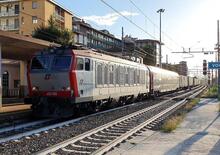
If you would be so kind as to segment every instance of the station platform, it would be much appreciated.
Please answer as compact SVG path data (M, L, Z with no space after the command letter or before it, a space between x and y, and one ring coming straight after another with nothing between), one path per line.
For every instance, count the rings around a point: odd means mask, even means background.
M176 130L171 133L164 133L164 132L148 130L131 139L126 141L106 154L109 155L175 155L179 154L184 155L220 155L220 122L219 101L216 99L201 99L200 103L190 112L186 116L184 120L181 124Z
M13 103L11 104L3 104L3 107L0 107L0 114L5 114L14 112L18 112L22 111L29 110L31 109L31 105L22 103Z

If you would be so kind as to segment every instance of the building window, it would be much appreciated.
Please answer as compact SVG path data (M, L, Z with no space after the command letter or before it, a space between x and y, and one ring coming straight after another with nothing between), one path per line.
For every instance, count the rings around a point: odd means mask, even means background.
M3 89L8 89L9 87L9 75L8 71L4 71L2 78L2 83Z
M10 20L6 19L6 24L7 28L9 25L9 21Z
M9 6L6 6L6 12L10 11L9 10Z
M19 28L19 19L15 18L17 19L14 19L14 27L15 29Z
M14 13L17 14L19 14L19 5L16 4L15 7Z
M24 24L24 17L21 17L21 24Z
M19 88L20 86L20 80L14 80L14 88Z
M37 1L33 1L32 4L32 9L37 9L38 5L37 7Z
M38 22L37 16L32 16L32 22L33 24L37 24Z

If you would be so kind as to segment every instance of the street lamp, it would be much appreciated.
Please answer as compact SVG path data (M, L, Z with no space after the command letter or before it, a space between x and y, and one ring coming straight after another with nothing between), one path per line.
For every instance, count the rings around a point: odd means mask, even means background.
M160 8L162 9L160 9L156 12L160 14L160 33L159 31L160 35L160 42L159 55L159 65L161 69L162 67L162 60L161 47L162 46L161 39L161 13L162 13L166 10L164 9Z

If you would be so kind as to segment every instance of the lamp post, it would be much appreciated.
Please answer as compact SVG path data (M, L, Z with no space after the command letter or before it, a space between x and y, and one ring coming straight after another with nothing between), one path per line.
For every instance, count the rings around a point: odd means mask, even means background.
M161 69L162 67L162 60L161 47L162 46L161 39L161 13L162 13L166 10L164 9L160 8L162 9L160 9L156 12L160 14L160 33L159 31L160 35L160 40L159 53L159 65Z

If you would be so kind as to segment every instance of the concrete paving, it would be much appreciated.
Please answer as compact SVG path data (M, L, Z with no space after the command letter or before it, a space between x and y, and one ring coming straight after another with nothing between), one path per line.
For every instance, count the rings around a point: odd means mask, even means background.
M201 101L191 112L187 114L184 120L178 128L174 132L170 133L166 133L155 131L148 130L142 133L130 140L128 140L124 143L122 143L119 147L113 148L115 149L107 153L107 155L220 155L220 114L218 111L218 106L219 102L215 99L202 99Z
M13 112L17 112L25 110L27 110L31 109L31 105L29 104L14 103L14 105L10 105L2 107L0 107L0 114L10 113Z

